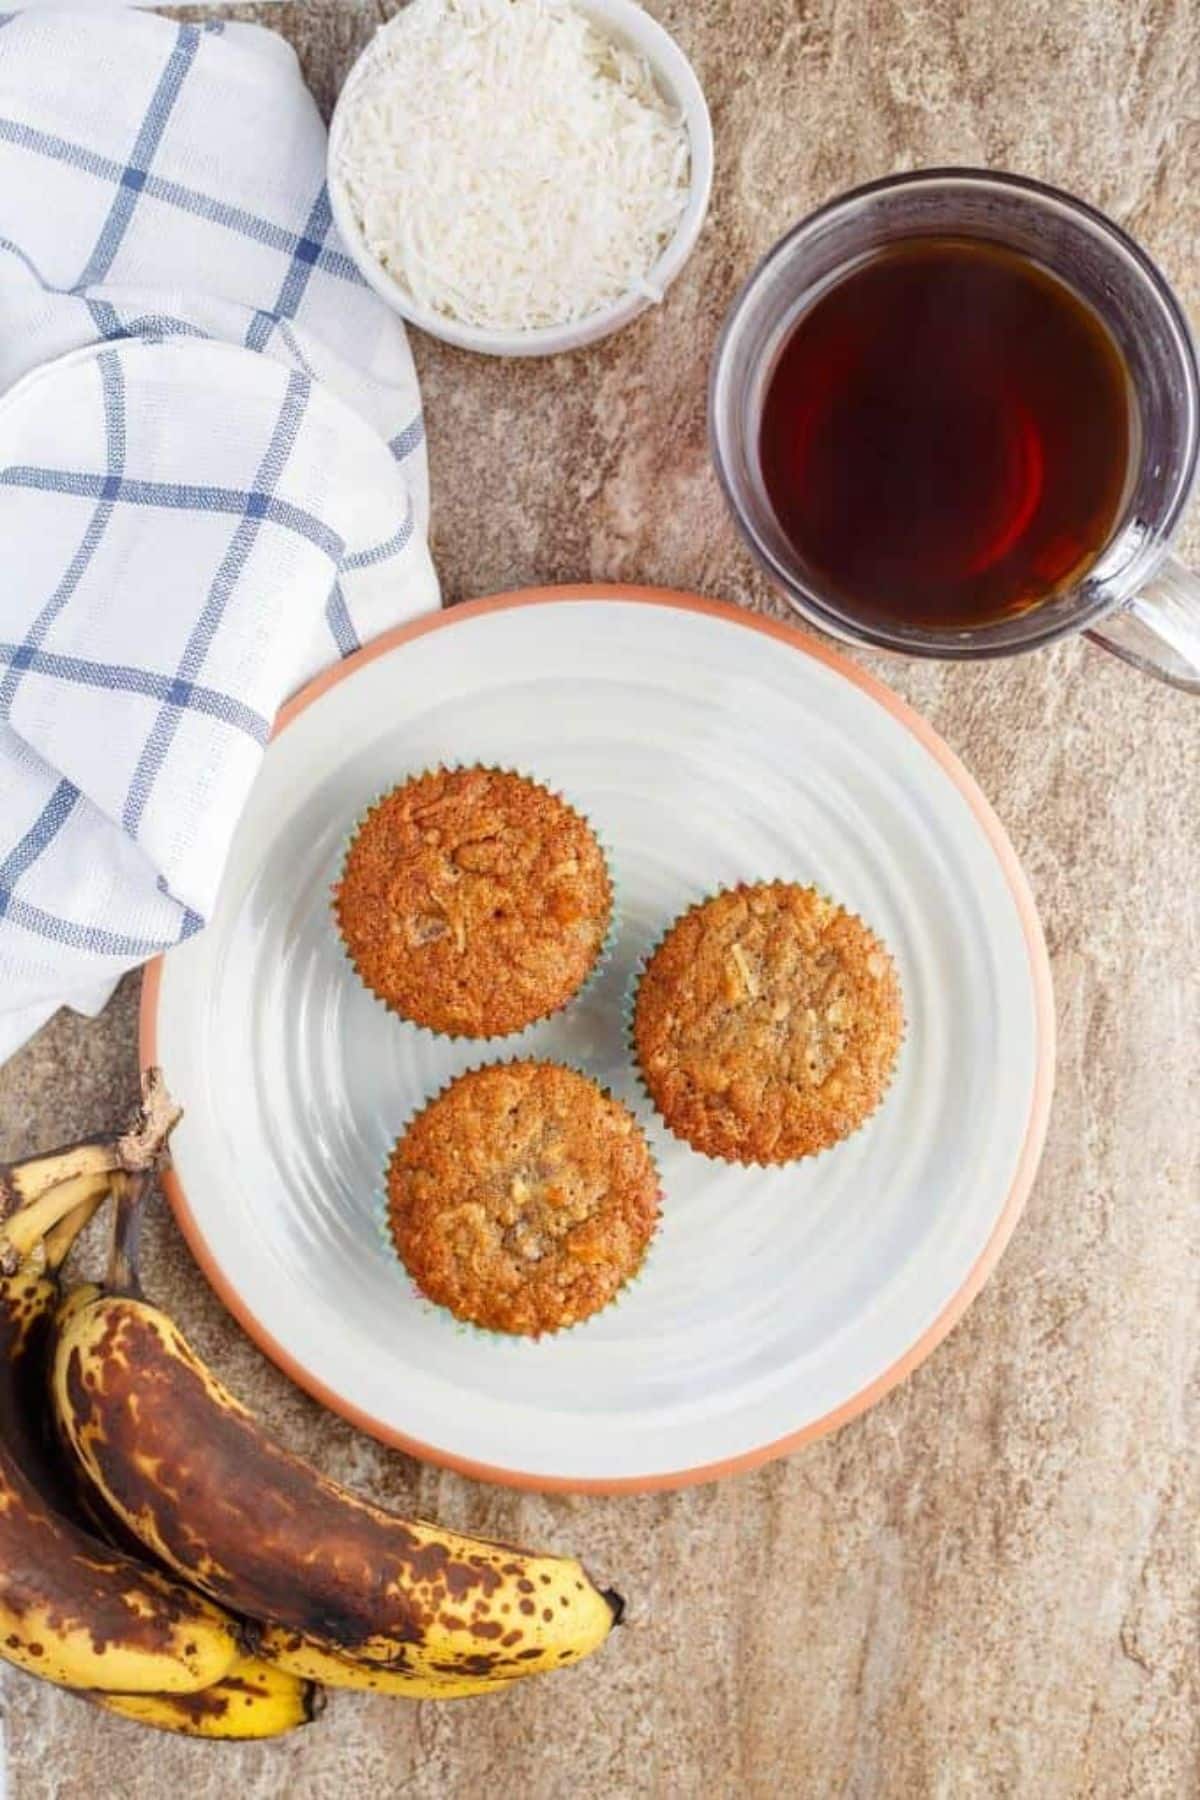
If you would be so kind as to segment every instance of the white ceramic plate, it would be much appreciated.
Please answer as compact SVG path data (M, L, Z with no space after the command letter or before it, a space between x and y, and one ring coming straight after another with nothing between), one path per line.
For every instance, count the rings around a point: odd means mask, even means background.
M653 1487L703 1479L774 1456L863 1409L927 1353L960 1314L998 1257L1032 1181L1048 1112L1053 1056L1049 967L1031 899L1001 827L949 750L893 696L833 652L786 629L705 601L643 590L590 588L503 597L408 626L317 682L287 711L240 825L213 924L158 967L148 982L142 1040L187 1109L175 1141L174 1207L200 1263L247 1331L306 1388L377 1436L489 1479L547 1488ZM816 882L868 920L894 948L909 1022L897 1078L880 1112L849 1142L813 1162L766 1173L706 1161L649 1122L665 1185L664 1219L644 1275L613 1308L556 1339L505 1340L466 1330L419 1298L379 1237L375 1206L388 1145L416 1106L455 1072L513 1047L574 1061L638 1104L621 1034L622 996L634 964L677 911L721 883L775 875ZM620 938L613 964L579 1006L500 1048L439 1042L391 1017L356 984L330 925L329 898L349 824L377 792L437 761L480 759L533 771L585 809L612 851L620 894Z

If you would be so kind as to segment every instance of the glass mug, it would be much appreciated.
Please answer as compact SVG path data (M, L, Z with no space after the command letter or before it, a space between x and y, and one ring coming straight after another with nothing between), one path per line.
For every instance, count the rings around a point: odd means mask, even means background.
M1170 551L1193 482L1200 448L1200 370L1186 318L1165 279L1145 253L1115 224L1079 200L1030 179L967 169L943 169L885 178L839 197L796 226L768 253L737 296L723 327L711 374L709 424L714 463L737 525L796 611L833 636L902 654L965 659L1028 651L1078 630L1132 664L1180 688L1200 694L1200 581ZM1078 579L1023 612L964 627L856 617L852 606L813 575L773 514L757 459L764 396L782 347L802 314L863 260L908 239L981 239L1042 265L1088 303L1109 331L1125 363L1133 406L1125 491L1106 542Z

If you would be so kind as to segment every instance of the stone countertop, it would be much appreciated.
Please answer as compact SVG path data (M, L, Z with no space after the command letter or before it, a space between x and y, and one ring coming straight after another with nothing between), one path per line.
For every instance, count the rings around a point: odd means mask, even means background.
M210 1293L164 1213L149 1232L149 1281L228 1380L288 1443L366 1493L487 1534L574 1549L631 1597L630 1621L600 1658L508 1696L440 1706L338 1696L317 1726L276 1746L214 1747L148 1734L10 1671L2 1681L7 1770L13 1800L297 1795L305 1800L497 1795L546 1800L708 1796L1166 1798L1200 1794L1198 1343L1200 1153L1196 966L1200 939L1200 708L1077 641L1007 665L874 665L960 752L1007 824L1037 894L1053 959L1060 1040L1057 1095L1041 1177L1000 1269L949 1340L874 1411L781 1464L681 1494L612 1499L536 1498L484 1487L388 1452L307 1400L250 1346ZM713 207L699 250L663 306L597 349L546 362L487 362L414 337L428 420L437 558L449 600L524 584L592 577L663 583L774 610L773 598L728 524L705 453L705 375L716 329L738 281L784 226L840 189L892 170L942 163L988 164L1050 179L1108 210L1147 244L1200 319L1200 12L1190 0L801 0L650 0L693 59L712 106L718 152ZM61 1017L0 1073L0 1147L7 1156L111 1123L136 1092L135 977L95 1023ZM257 9L297 47L323 107L387 4L312 2ZM1182 547L1200 552L1198 512Z

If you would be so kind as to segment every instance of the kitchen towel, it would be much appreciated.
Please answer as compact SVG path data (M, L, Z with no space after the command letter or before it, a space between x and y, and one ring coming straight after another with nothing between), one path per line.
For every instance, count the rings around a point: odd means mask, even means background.
M389 626L438 605L438 588L426 546L427 474L417 380L401 324L362 282L333 232L324 180L325 130L289 46L261 28L211 20L199 25L90 9L0 13L0 915L0 1061L64 1002L94 1012L124 970L197 932L210 914L234 829L281 702L308 677Z

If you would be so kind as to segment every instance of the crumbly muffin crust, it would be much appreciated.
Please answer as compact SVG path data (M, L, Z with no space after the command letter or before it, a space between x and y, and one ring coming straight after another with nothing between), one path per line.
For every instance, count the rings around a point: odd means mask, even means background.
M397 1253L420 1290L464 1321L507 1333L538 1336L578 1322L606 1305L640 1266L658 1219L659 1181L650 1150L635 1117L596 1083L571 1069L548 1063L521 1061L483 1067L460 1076L413 1120L394 1148L387 1172L389 1223Z
M858 919L811 887L775 882L723 891L681 916L654 951L638 985L633 1012L633 1049L647 1089L669 1128L695 1148L717 1158L748 1163L783 1163L830 1147L856 1130L878 1105L889 1083L903 1033L902 998L894 962L883 943Z
M587 821L547 788L514 773L476 767L427 772L394 789L372 808L354 836L335 895L335 913L346 948L362 980L387 1005L412 1022L446 1034L488 1037L515 1032L561 1007L584 983L604 947L613 907L611 882L600 845Z

